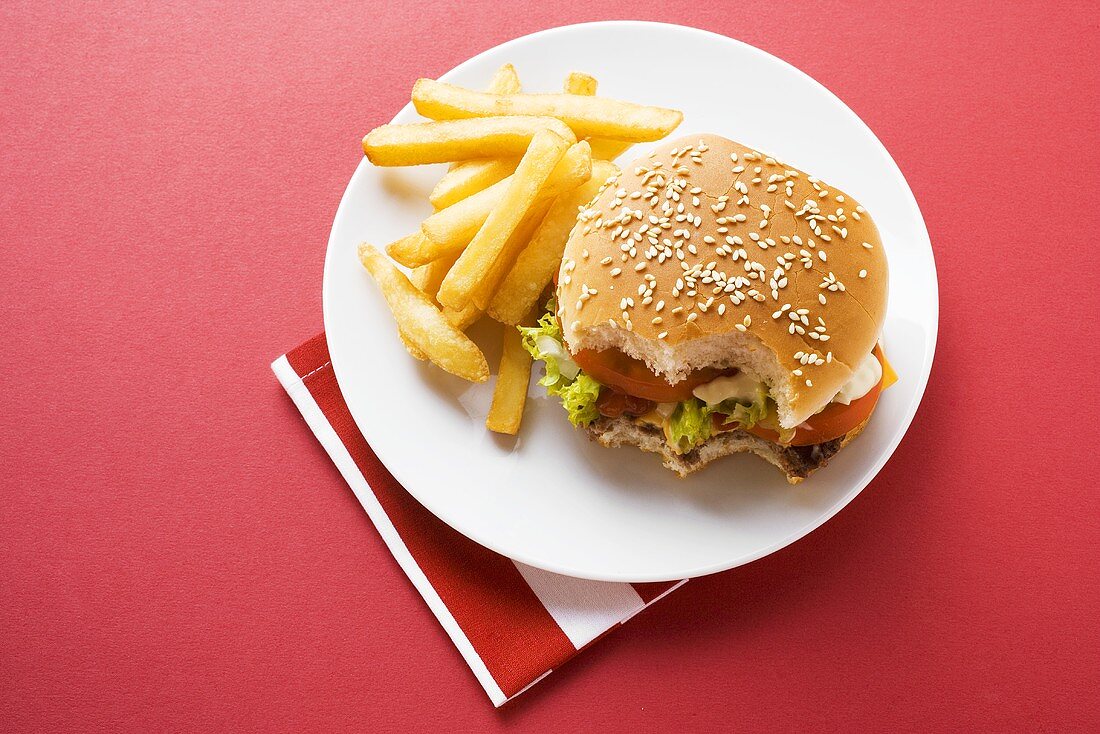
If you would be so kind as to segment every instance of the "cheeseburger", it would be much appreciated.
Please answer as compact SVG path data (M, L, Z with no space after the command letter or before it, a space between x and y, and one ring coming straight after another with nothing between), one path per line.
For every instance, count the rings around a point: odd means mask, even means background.
M894 378L878 343L887 301L887 262L876 226L864 208L844 192L756 150L712 134L667 142L606 182L593 202L581 212L563 253L554 297L536 326L523 329L525 347L546 366L541 383L561 399L572 423L606 446L632 445L661 456L666 467L684 476L727 454L751 451L778 467L795 484L821 467L865 428L883 388Z

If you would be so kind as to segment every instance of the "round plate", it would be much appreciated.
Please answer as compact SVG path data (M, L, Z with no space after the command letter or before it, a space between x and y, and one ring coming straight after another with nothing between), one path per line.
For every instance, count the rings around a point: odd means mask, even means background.
M620 581L671 580L708 574L752 561L789 544L825 522L855 497L887 461L911 422L926 385L934 353L938 315L937 283L931 246L918 206L897 165L866 125L834 95L796 68L744 43L696 29L643 22L603 22L556 28L508 42L461 64L441 79L473 88L483 88L501 63L514 63L526 91L557 91L568 71L581 70L597 76L601 96L682 109L685 120L673 136L712 131L766 152L851 193L873 213L887 249L892 280L883 342L901 380L885 392L867 430L824 469L793 488L774 467L751 455L730 456L683 480L662 467L657 457L631 448L607 449L570 426L560 405L533 382L519 438L495 436L483 427L494 383L472 385L408 356L381 295L357 261L356 246L361 240L383 245L409 233L431 212L425 198L444 168L379 169L362 160L344 194L331 232L324 273L324 322L336 375L355 422L384 464L410 493L446 523L477 542L514 559L547 570L584 578ZM471 331L494 367L499 355L499 326L484 322ZM418 120L410 104L396 114L395 123ZM677 64L653 63L669 49L676 49ZM626 154L628 160L648 149L642 144Z

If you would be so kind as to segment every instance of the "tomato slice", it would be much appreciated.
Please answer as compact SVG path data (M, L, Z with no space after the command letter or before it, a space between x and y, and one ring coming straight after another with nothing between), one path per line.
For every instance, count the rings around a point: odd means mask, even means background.
M653 373L644 362L630 357L617 349L600 350L582 350L572 356L574 361L588 374L602 384L615 388L629 395L657 402L680 402L691 398L693 389L720 376L736 373L737 369L724 369L706 368L694 371L674 386Z
M800 446L819 444L844 436L870 416L883 389L883 379L865 395L847 405L839 403L830 403L820 412L812 416L795 430L795 434L789 445ZM771 429L758 426L747 429L750 433L773 442L779 442L779 434ZM877 344L872 352L881 364L885 364L885 358Z

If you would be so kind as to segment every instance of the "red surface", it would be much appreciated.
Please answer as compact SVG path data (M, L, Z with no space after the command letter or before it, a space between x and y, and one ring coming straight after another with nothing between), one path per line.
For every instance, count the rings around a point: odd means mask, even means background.
M665 1L622 4L542 2L509 12L478 1L452 6L307 3L298 10L6 3L0 6L3 167L0 171L0 266L4 361L0 416L0 728L6 731L452 729L742 729L1098 730L1100 582L1096 337L1098 247L1093 203L1100 192L1096 4L1002 3L962 10L950 3L855 6L823 1L801 9ZM433 75L502 40L561 23L627 14L723 31L790 60L836 91L877 132L907 175L925 215L937 255L943 304L939 350L927 396L908 438L873 485L823 529L770 558L684 587L499 712L489 703L267 368L268 360L319 330L321 263L331 216L359 155L358 138L401 106L416 75Z

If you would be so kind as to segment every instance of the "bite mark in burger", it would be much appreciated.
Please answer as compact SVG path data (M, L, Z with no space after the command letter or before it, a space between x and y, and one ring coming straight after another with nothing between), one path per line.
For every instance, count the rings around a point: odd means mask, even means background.
M571 421L606 446L632 445L661 455L666 466L684 477L722 455L750 451L776 465L795 484L824 465L865 428L882 390L895 378L878 344L887 301L887 264L879 234L868 212L847 194L769 156L714 134L668 142L606 181L593 203L581 210L563 256L554 297L536 327L522 329L526 348L546 365L541 384L561 399Z

